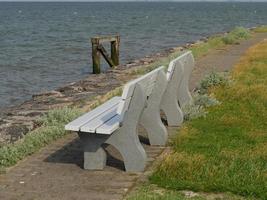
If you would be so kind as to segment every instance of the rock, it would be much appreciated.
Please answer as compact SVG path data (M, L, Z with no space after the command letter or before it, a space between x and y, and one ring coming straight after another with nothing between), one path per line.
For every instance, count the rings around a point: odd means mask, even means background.
M7 140L6 143L12 143L23 137L24 135L30 131L30 129L27 125L23 124L13 124L5 128L0 129L1 135L2 137L3 135L2 140Z

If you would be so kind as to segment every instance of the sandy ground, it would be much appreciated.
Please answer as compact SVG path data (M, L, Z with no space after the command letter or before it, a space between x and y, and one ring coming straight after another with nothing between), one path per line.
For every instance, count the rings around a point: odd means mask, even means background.
M139 131L142 136L142 142L149 157L146 171L143 173L126 173L119 153L113 148L109 146L106 148L108 152L108 160L107 167L102 171L90 171L81 169L83 160L81 146L78 138L76 134L72 134L65 137L40 150L40 151L18 163L16 166L9 169L7 173L0 175L0 199L7 200L15 199L26 200L36 199L77 200L90 200L94 199L99 200L105 199L109 200L116 199L122 199L131 190L137 185L137 181L145 177L154 161L167 148L161 147L149 146L144 131L141 127ZM217 49L211 52L207 55L197 60L195 69L190 82L191 89L195 87L198 82L203 78L203 76L213 70L218 71L230 70L239 59L242 54L251 46L267 38L267 34L258 34L251 39L243 42L239 45L229 46L223 49ZM177 128L168 128L169 134L176 134Z

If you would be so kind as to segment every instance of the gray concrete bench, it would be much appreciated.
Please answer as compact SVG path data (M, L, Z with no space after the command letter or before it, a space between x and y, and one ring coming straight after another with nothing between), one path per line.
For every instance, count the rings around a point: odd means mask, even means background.
M100 106L71 122L65 126L66 130L74 131L78 133L83 145L84 155L84 169L103 169L106 164L106 153L102 147L104 143L112 145L119 151L123 158L126 171L144 171L146 160L146 154L139 140L137 130L138 124L142 124L146 130L148 135L149 141L151 145L165 145L168 138L168 134L166 128L161 120L160 113L161 108L167 116L168 125L173 126L179 126L183 120L183 114L179 106L192 102L192 98L188 89L188 83L194 61L191 52L187 52L171 62L168 68L167 75L164 71L164 67L160 67L148 73L141 77L126 84L121 97L114 97Z
M163 96L160 108L164 111L167 119L168 126L180 126L183 121L183 113L181 108L187 104L192 104L193 102L192 97L189 91L189 82L190 76L194 67L194 58L190 50L170 62L167 72L167 85L166 90Z
M87 113L66 125L64 129L77 132L83 144L84 154L84 169L103 169L106 163L106 154L101 145L105 143L112 145L120 152L123 158L126 170L127 171L143 171L146 161L146 154L139 140L137 130L137 126L140 122L144 126L148 133L148 136L151 144L162 145L166 143L167 139L167 131L160 118L160 105L161 99L166 87L165 81L162 85L162 79L166 78L164 67L160 67L143 76L126 84L121 97L115 97L93 110Z

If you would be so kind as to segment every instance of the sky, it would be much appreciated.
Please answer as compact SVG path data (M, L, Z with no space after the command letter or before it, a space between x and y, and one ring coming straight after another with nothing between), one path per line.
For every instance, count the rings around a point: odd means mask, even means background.
M3 1L17 2L18 1L33 1L38 2L49 1L51 2L56 1L54 2L63 1L71 1L76 2L74 1L81 2L99 2L116 1L163 1L161 2L168 1L173 1L182 2L199 1L206 1L204 2L211 1L221 2L225 1L230 2L228 1L237 2L241 1L258 2L267 2L267 0L0 0L0 2Z
M237 1L235 0L0 0L1 1L37 1L35 2L42 1L58 1L56 2L61 1L73 1L73 2L77 1L81 2L79 1L91 2L89 1L93 2L97 2L95 1L99 2L114 1Z

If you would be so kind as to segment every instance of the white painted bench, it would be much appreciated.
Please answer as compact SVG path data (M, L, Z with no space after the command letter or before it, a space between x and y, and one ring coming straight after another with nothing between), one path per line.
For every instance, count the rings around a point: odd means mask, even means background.
M161 98L166 88L165 80L162 84L162 79L166 78L164 71L164 67L160 67L141 77L126 84L121 97L115 97L93 110L87 113L66 125L64 129L77 132L79 135L83 144L84 154L84 169L103 169L106 163L106 154L101 145L105 143L113 145L122 155L125 165L126 171L140 171L144 170L146 159L146 154L139 140L137 132L137 127L138 123L143 124L148 133L150 143L160 145L165 144L167 140L167 131L160 118L160 106Z
M191 51L188 51L170 62L167 72L167 82L168 82L166 90L163 96L161 104L161 108L164 112L167 118L168 126L180 126L183 121L183 113L181 107L187 104L191 104L193 100L191 95L189 91L189 79L193 69L194 65L194 59Z

